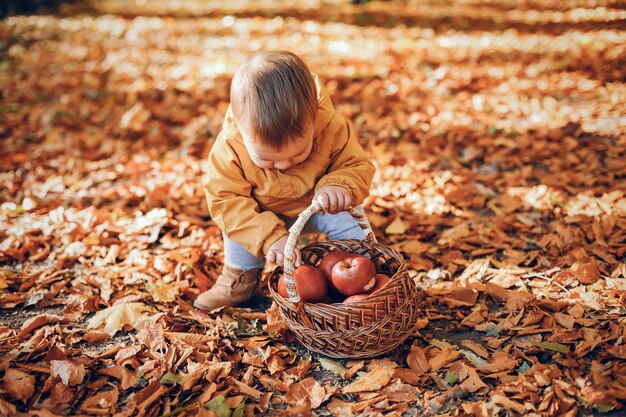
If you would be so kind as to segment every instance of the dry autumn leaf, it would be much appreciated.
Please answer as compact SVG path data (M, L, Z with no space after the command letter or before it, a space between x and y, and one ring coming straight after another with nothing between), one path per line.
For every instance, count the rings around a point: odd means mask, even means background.
M391 379L395 369L391 367L376 367L363 375L358 377L357 380L342 388L342 392L345 394L376 391L387 385Z
M52 360L50 363L50 372L51 376L60 378L61 382L67 386L74 386L80 384L83 380L86 374L86 371L84 365L65 360Z
M99 328L104 325L103 330L111 336L115 335L116 332L122 330L125 325L128 325L135 329L139 330L144 327L149 317L146 313L150 312L152 308L142 303L134 302L128 303L120 303L96 313L89 321L87 325L88 328Z
M623 414L626 364L625 330L626 270L626 153L625 30L626 11L619 2L466 0L459 2L354 1L332 2L332 7L312 7L306 2L257 2L90 0L79 2L0 1L0 415L95 415L230 416L334 414L338 416L469 415L540 415L544 417ZM264 268L257 295L244 305L207 311L193 308L194 298L215 284L225 261L223 232L209 212L203 189L209 155L219 137L229 105L233 72L251 53L271 49L291 50L303 58L323 86L336 114L344 117L376 170L362 205L379 243L400 253L419 292L414 304L419 314L406 341L381 358L327 359L302 347L290 328L293 324L268 297L267 278L272 266ZM330 240L328 235L303 236L302 243ZM323 155L314 149L311 158L316 163L335 155ZM263 184L252 184L252 196L263 191ZM397 268L380 257L378 268ZM313 183L303 174L296 182Z
M430 369L430 365L422 349L417 346L411 345L411 350L407 358L407 363L412 370L419 376L425 373Z
M292 405L299 405L308 404L311 409L316 409L321 405L325 398L326 394L325 390L314 378L310 377L291 385L286 393L285 400Z
M386 227L385 232L387 234L403 234L407 231L408 227L408 225L399 217L397 217L393 222Z
M3 378L2 389L14 400L25 402L29 400L33 395L35 391L35 377L17 369L7 369Z

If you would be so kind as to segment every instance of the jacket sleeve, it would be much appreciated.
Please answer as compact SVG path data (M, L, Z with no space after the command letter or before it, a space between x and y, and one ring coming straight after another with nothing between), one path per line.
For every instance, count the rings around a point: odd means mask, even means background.
M341 116L336 116L329 128L331 128L332 124L338 125L338 129L331 133L332 148L331 153L331 163L326 173L318 182L315 189L316 193L322 187L331 185L344 187L351 192L351 204L354 206L360 205L369 194L369 190L375 170L374 166L359 143L349 122Z
M245 249L258 258L264 257L270 246L281 237L287 234L284 223L275 213L268 211L262 211L255 199L251 196L252 187L245 177L234 150L228 146L222 138L218 138L210 152L207 171L207 180L204 186L209 212L212 218L228 238L242 245Z

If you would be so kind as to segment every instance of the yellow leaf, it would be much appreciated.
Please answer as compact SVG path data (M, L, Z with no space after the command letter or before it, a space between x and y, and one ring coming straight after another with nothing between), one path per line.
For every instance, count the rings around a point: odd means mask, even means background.
M406 231L408 227L407 223L403 221L400 217L397 217L392 223L388 225L385 231L388 234L404 234Z
M156 281L147 285L148 290L156 302L171 302L175 301L176 295L178 295L179 291L177 284L173 283L167 283L162 280L156 280Z
M112 336L118 331L122 329L124 325L129 325L136 329L141 330L144 326L149 317L142 313L151 311L150 307L140 302L131 302L129 303L121 303L100 311L93 316L88 323L88 328L96 328L105 325L103 330Z

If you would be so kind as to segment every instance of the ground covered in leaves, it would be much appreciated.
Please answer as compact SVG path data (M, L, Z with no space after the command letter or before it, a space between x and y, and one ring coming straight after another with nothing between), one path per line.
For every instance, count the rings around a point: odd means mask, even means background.
M522 3L505 0L378 2L354 5L346 1L275 2L155 1L106 0L64 5L55 14L11 17L0 22L0 415L235 416L277 415L364 416L466 415L487 416L552 416L621 415L626 401L626 134L626 10L619 1L533 0ZM369 360L331 360L301 347L282 323L270 298L259 298L245 307L201 313L190 305L196 294L211 286L223 263L221 234L208 217L201 188L204 162L227 107L230 75L245 56L261 48L287 48L299 53L324 80L339 111L351 119L378 171L365 209L381 242L402 252L420 289L421 315L409 340L392 354Z

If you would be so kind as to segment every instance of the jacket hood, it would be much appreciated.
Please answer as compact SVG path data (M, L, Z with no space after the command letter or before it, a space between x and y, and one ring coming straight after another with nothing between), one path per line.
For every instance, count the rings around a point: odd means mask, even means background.
M335 115L335 109L326 88L320 82L318 75L313 74L315 83L317 89L318 111L314 127L314 136L318 136L320 132L326 128Z

